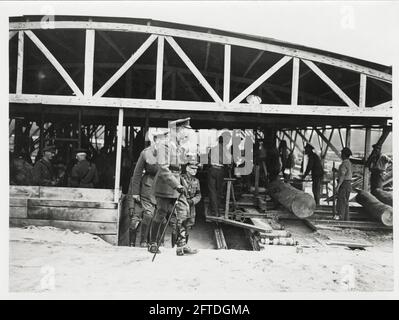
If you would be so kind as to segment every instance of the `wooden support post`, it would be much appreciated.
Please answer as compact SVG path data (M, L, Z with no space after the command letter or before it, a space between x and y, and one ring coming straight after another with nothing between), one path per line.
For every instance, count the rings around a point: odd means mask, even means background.
M359 100L359 107L361 108L365 108L366 106L366 94L367 80L367 76L364 74L360 74L360 81Z
M338 128L339 137L340 139L342 149L343 148L345 147L342 134L341 132L341 128Z
M123 108L120 108L118 118L117 139L116 161L115 172L115 176L114 197L114 202L118 202L119 200L120 188L120 184L121 162L122 150L123 128L123 124L124 112Z
M84 87L84 94L87 98L93 95L93 79L94 61L94 57L95 35L95 30L88 30L90 29L86 30L86 35L85 58L85 64Z
M351 148L351 128L349 125L346 129L346 133L345 146L349 148Z
M158 39L157 56L156 77L156 92L155 99L159 101L162 100L163 76L164 45L164 37L159 35Z
M149 126L149 113L147 109L145 116L145 120L144 135L145 142L144 143L145 147L148 147L150 145L150 141L148 136Z
M226 44L225 46L224 65L224 80L223 99L224 104L228 104L230 100L230 78L231 58L231 46Z
M371 128L369 127L368 126L365 130L365 138L364 157L364 161L368 161L367 160L371 152ZM365 166L364 165L363 172L363 183L362 188L363 190L368 192L369 190L369 169Z
M293 59L293 65L292 82L291 101L291 105L293 106L297 106L298 104L298 98L299 78L299 59L295 57Z
M228 219L229 211L230 201L231 185L232 182L229 179L227 182L227 192L226 196L225 213L225 219Z
M24 32L19 30L18 35L18 49L17 68L16 89L16 94L22 94L23 73L23 69L24 49Z

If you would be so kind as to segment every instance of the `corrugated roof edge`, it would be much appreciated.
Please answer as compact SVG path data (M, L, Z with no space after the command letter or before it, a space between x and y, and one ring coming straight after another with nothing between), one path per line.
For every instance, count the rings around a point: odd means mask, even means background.
M209 33L217 35L242 38L249 40L259 41L276 45L281 45L286 47L298 49L346 61L354 63L380 71L385 73L392 74L392 67L369 61L333 52L282 41L271 38L238 33L216 29L189 25L177 23L140 18L114 17L82 16L55 15L55 21L82 21L105 22L135 24L144 25L148 24L152 26L178 29L183 30L200 32L205 33ZM25 16L11 17L9 18L9 22L41 21L44 16L32 15L23 15Z

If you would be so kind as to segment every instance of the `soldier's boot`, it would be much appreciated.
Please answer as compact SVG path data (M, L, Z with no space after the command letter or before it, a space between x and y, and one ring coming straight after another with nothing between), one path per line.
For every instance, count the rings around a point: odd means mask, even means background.
M146 247L148 246L149 236L149 225L148 220L149 222L152 220L146 219L144 218L142 222L141 223L141 229L140 246L142 247Z
M197 251L199 250L190 248L187 244L188 239L188 235L187 231L185 227L182 226L178 228L177 241L177 246L176 253L178 256L182 256L186 254L195 254L199 252Z
M137 231L136 229L129 228L129 246L131 247L135 246L136 241Z
M150 225L149 228L149 242L148 251L152 253L156 253L154 252L160 253L160 250L157 251L157 246L160 226L162 225L162 222L158 221L152 220Z

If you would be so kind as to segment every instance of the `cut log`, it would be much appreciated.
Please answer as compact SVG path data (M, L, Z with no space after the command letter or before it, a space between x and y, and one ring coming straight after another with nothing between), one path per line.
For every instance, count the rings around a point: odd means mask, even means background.
M392 207L393 206L392 193L392 192L385 191L382 189L378 188L374 190L372 194L380 201L383 203Z
M311 195L304 192L295 188L288 184L280 180L275 180L269 184L269 193L271 197L277 201L283 206L298 217L303 219L312 216L316 208L316 204L315 201Z
M371 194L367 192L356 189L358 193L356 197L356 201L364 207L365 211L370 216L380 221L386 226L393 227L393 216L392 218L393 211L391 207L383 203Z

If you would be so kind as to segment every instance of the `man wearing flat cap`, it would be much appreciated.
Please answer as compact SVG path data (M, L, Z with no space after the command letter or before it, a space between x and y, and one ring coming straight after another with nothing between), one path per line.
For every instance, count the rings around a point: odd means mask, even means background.
M372 194L377 188L382 188L385 172L388 166L392 161L390 158L381 152L381 145L377 144L372 145L373 150L366 162L366 167L368 167L370 172L370 190Z
M57 149L53 146L47 146L43 148L42 154L42 158L36 162L33 168L32 172L33 180L33 184L37 186L55 186L58 182L56 178L52 162L51 162L54 157Z
M153 191L154 178L158 170L157 155L157 146L167 139L168 132L158 133L153 136L153 143L142 151L135 166L134 172L131 178L127 197L129 209L129 213L131 220L129 229L130 241L131 246L135 245L136 234L139 226L141 227L140 246L143 247L147 247L149 240L149 229L152 218L153 218L156 205L156 200Z
M305 153L308 157L308 162L307 167L303 176L303 180L311 171L312 177L312 190L316 204L316 205L320 205L320 201L321 183L323 178L324 172L321 161L318 155L313 152L314 148L311 144L306 144L305 149Z
M74 165L72 169L71 174L69 185L70 187L89 188L94 188L98 184L99 180L97 169L94 163L90 163L87 159L87 150L83 149L76 149L76 158L78 162Z
M154 190L156 199L157 207L154 217L151 223L150 234L150 241L149 252L155 253L157 248L157 242L159 243L164 221L166 221L169 215L173 213L176 223L172 225L173 231L176 235L176 255L181 256L188 254L194 254L198 251L190 248L187 244L188 234L183 222L188 218L189 206L185 197L187 191L182 184L181 177L181 167L186 161L183 145L188 139L188 129L191 129L190 124L190 118L169 122L170 136L168 140L158 146L157 155L157 160L159 167L154 183ZM176 206L175 212L171 212L175 202Z

